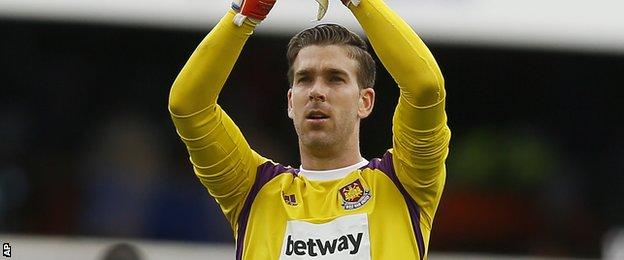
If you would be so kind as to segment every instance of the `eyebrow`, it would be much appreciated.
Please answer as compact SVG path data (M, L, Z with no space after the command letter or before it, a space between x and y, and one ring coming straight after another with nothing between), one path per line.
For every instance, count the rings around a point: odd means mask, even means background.
M302 69L304 70L300 70L295 73L296 78L298 75L299 77L304 76L311 74L311 69Z
M334 75L347 76L348 76L348 73L345 71L341 69L335 68L328 68L330 69L326 69L322 72ZM295 76L304 76L312 74L313 70L313 69L308 68L297 71L295 74Z
M341 69L331 68L327 70L330 74L338 75L343 76L348 76L348 73L345 71Z

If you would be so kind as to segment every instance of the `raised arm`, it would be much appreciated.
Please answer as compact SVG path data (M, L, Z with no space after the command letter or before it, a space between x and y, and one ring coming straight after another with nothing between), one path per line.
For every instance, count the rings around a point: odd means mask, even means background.
M237 228L235 224L247 194L255 178L255 168L265 160L251 149L238 128L217 103L217 98L241 51L246 41L252 33L255 24L246 21L239 26L232 22L238 14L230 10L209 34L203 39L177 77L171 89L169 99L169 110L178 133L185 144L190 155L190 159L195 173L201 182L215 198L234 229Z
M447 156L450 132L446 125L444 80L437 64L428 48L406 22L393 11L381 0L361 0L356 7L353 2L347 5L362 26L378 57L400 87L400 95L393 119L393 162L397 176L406 189L423 210L425 217L425 225L430 228L442 191L445 179L445 169L444 162Z

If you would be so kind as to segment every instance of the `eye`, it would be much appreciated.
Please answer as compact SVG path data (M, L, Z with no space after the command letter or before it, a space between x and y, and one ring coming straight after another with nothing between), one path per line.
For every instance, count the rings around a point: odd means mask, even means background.
M296 82L297 83L306 83L310 82L311 79L308 77L301 77L297 79Z
M338 76L331 76L330 78L330 82L336 83L340 83L344 82L344 79L342 77Z

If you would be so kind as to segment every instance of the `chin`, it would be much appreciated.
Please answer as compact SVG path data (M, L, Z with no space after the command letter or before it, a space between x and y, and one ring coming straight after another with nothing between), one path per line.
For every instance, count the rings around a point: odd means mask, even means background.
M308 147L313 148L321 148L330 147L334 145L336 143L334 139L329 136L327 136L323 134L318 135L318 134L313 135L315 136L307 136L302 139L302 144Z

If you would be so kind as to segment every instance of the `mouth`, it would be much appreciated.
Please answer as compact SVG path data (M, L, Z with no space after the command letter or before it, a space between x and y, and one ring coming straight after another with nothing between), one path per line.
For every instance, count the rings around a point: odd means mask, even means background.
M320 123L327 121L330 117L325 113L319 110L313 110L309 112L305 115L306 121Z

